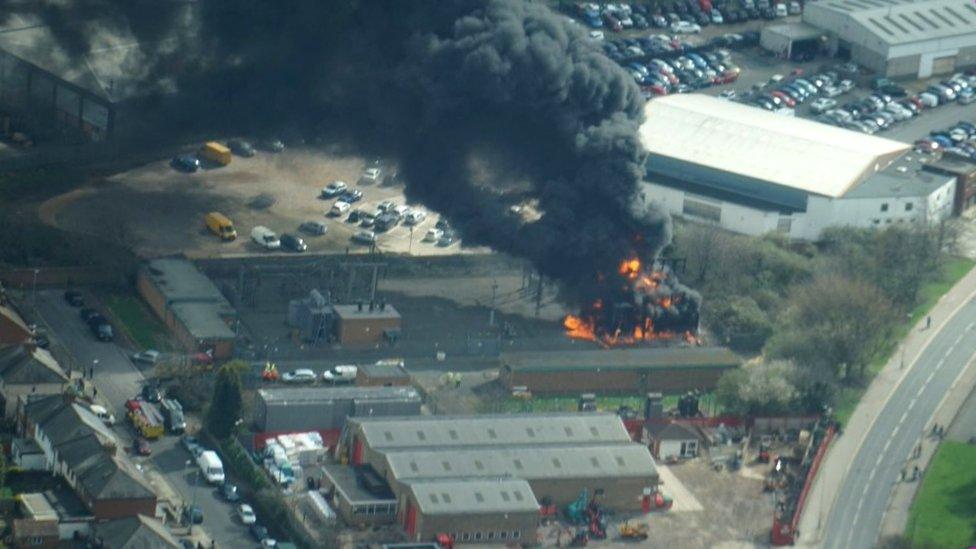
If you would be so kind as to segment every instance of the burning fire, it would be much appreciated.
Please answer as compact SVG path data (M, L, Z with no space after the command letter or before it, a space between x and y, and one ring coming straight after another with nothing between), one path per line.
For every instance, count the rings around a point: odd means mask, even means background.
M582 315L569 315L562 320L567 336L574 339L593 341L605 347L633 345L643 342L657 340L676 339L679 332L672 330L655 331L653 319L645 315L633 315L629 318L615 319L608 327L605 322L604 301L598 298ZM618 272L627 282L625 289L630 291L644 303L644 307L650 307L657 311L672 312L672 308L681 302L682 295L658 292L668 279L668 273L662 270L645 271L640 260L635 257L620 262ZM682 339L691 344L701 344L692 330L686 330L680 333Z

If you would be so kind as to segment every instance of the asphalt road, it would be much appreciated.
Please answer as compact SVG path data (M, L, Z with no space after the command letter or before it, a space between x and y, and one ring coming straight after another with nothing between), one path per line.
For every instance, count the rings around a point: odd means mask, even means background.
M63 347L73 359L75 369L88 368L98 361L94 368L94 380L99 399L108 405L118 419L115 431L122 441L131 445L133 435L125 419L125 401L138 394L145 380L143 373L128 359L130 352L113 343L104 343L96 340L80 317L79 309L70 307L63 299L61 291L37 291L37 312L51 335L53 343ZM218 497L216 490L203 483L195 491L196 502L204 514L204 530L214 539L219 547L232 548L256 546L244 526L235 521L233 508ZM135 462L154 467L163 475L171 488L187 502L192 502L194 497L194 484L197 466L186 467L186 461L192 458L179 443L179 437L168 435L151 443L152 455L149 459L135 458Z
M892 489L914 447L925 434L924 430L952 383L976 353L976 337L971 333L976 325L976 303L970 301L937 333L897 387L867 434L854 459L851 468L830 512L823 547L830 548L870 548L875 546Z

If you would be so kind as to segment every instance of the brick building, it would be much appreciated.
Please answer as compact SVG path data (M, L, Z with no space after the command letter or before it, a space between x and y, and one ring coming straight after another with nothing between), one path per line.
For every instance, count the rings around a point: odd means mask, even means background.
M336 320L335 334L337 342L344 346L353 347L365 347L374 346L385 341L394 341L399 337L401 326L401 316L392 305L383 303L377 304L360 304L351 305L332 305Z
M140 294L154 312L164 323L188 352L203 352L212 351L215 359L224 359L233 356L235 334L231 327L236 322L236 311L213 283L190 262L184 259L167 258L150 261L138 271L137 286Z
M510 389L523 386L535 394L576 394L587 392L602 394L643 394L650 391L671 394L697 389L713 390L723 372L741 366L741 358L725 348L691 347L667 347L578 351L506 353L501 358L500 379Z
M50 353L29 343L0 347L0 410L5 418L12 418L15 413L18 399L23 395L35 394L40 395L61 394L68 382L68 378Z
M24 343L31 339L33 335L26 323L16 311L7 306L0 304L0 345L10 345Z

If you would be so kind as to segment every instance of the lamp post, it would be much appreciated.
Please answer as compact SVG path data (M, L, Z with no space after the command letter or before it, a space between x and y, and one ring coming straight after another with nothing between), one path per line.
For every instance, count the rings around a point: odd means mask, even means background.
M36 287L37 277L39 273L39 269L33 269L32 290L32 305L36 317Z

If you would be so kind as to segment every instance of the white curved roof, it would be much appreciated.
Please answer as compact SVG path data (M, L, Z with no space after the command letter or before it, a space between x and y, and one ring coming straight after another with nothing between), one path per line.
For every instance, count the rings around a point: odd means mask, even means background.
M773 113L759 108L700 94L677 94L650 100L645 107L645 121L640 130L642 144L651 153L829 197L839 197L871 175L885 167L910 148L907 144L863 134L808 120Z

